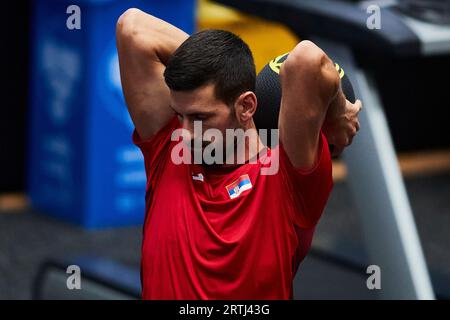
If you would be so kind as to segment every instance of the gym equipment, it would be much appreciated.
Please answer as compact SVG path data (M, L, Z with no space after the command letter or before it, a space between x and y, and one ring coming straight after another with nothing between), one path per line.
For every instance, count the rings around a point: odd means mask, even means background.
M360 216L367 251L373 264L380 266L383 279L383 288L380 292L380 297L386 299L434 299L434 294L409 202L398 164L384 112L376 85L369 72L361 68L356 62L356 58L366 55L382 57L424 57L433 55L450 53L450 29L447 25L424 22L415 18L397 6L395 1L379 2L375 9L379 9L382 25L380 29L369 28L368 20L377 2L314 0L217 0L217 2L234 7L246 13L283 23L290 28L302 39L310 39L316 43L342 66L353 84L357 97L362 100L365 109L359 115L361 130L351 146L342 156L348 168L348 180Z
M76 12L70 9L72 2L68 1L39 0L33 2L31 73L28 166L28 191L33 207L40 212L89 228L99 228L141 224L144 217L144 196L146 177L141 153L131 141L131 135L134 127L127 110L122 92L114 30L119 16L131 6L127 1L115 0L104 1L88 0L81 5L80 29L68 29L67 24ZM168 21L189 33L193 33L195 20L194 15L195 5L193 0L176 0L169 2L136 0L133 5Z
M278 128L278 120L281 98L281 86L279 77L279 73L281 65L287 58L289 54L287 53L275 58L268 63L263 68L258 74L256 80L255 93L258 100L258 107L253 117L256 125L257 129L265 129L270 130ZM335 62L335 66L341 78L341 84L344 94L349 101L354 103L356 99L352 85L344 70ZM270 135L267 135L267 145L273 147ZM334 147L330 144L330 151Z

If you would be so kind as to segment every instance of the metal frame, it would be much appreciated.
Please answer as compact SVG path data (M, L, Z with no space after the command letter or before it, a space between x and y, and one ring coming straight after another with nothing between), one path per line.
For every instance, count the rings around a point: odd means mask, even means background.
M368 73L358 68L354 62L351 50L347 47L331 41L327 41L319 38L312 39L331 57L341 65L352 82L356 96L364 102L363 110L359 113L359 118L362 129L354 140L351 147L343 155L343 159L348 168L348 182L359 214L368 255L372 263L380 266L381 270L382 287L380 291L380 298L387 299L434 299L434 294L411 208L404 184L386 119L376 85Z

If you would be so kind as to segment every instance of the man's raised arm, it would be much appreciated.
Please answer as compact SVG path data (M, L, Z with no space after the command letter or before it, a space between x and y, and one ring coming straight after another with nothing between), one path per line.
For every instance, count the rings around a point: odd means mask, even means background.
M282 96L279 120L280 138L289 159L295 168L309 169L315 165L320 139L320 132L327 114L328 108L331 104L343 104L340 108L344 108L346 100L340 87L340 79L333 63L323 51L313 43L305 40L300 42L289 55L280 70L280 77L282 89Z
M117 47L119 56L120 72L123 90L128 109L139 136L143 139L149 138L162 128L175 113L169 106L169 90L164 81L163 73L168 60L175 50L188 38L188 34L166 22L137 9L132 8L124 12L117 21L116 34Z

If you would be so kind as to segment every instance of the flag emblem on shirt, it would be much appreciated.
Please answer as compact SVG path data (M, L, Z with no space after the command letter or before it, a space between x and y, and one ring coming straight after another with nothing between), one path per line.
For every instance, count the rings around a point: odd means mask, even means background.
M241 176L234 182L225 187L230 197L230 199L233 199L239 196L243 191L249 190L253 187L252 186L249 176L246 174Z
M196 175L192 174L192 176L193 180L202 181L204 181L204 175L203 177L202 173L200 173Z

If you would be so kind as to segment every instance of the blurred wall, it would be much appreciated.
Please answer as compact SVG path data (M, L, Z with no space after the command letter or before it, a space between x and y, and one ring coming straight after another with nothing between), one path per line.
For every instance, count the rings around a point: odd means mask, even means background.
M226 6L221 5L209 0L198 0L197 21L197 30L212 29L223 29L234 33L240 36L249 46L253 54L257 72L259 72L269 61L278 56L292 50L299 41L298 37L286 27L281 24L245 14Z

